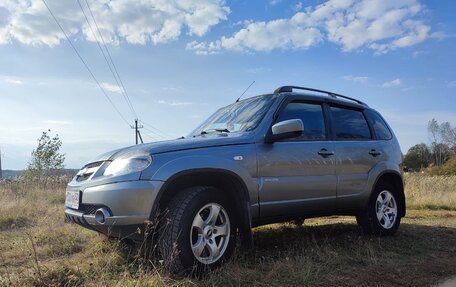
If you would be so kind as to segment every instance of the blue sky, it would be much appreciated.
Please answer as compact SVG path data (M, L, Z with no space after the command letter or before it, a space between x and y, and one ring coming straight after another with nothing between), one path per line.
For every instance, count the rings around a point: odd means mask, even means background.
M232 103L252 81L257 81L245 96L271 92L280 85L292 84L326 89L363 100L383 114L397 134L404 152L415 143L428 142L426 127L431 118L456 124L456 19L452 16L456 11L456 2L449 0L432 1L404 0L257 1L185 0L168 1L99 0L88 2L139 118L148 124L142 131L146 141L177 137L188 133L220 106ZM78 168L99 153L134 143L134 133L110 105L64 38L41 0L1 0L0 6L0 147L4 155L3 166L8 169L24 169L41 132L49 128L62 138L67 167ZM46 0L48 4L111 99L128 121L132 122L134 118L112 76L76 0L68 1ZM79 0L91 20L85 0Z

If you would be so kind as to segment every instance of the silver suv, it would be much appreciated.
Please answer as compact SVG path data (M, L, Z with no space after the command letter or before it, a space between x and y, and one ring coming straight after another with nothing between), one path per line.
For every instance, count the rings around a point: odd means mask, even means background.
M85 227L112 237L142 239L148 226L152 225L157 235L159 252L175 272L217 267L231 256L238 242L247 248L253 244L251 227L278 222L293 221L301 224L305 218L332 215L354 215L364 233L381 236L395 234L406 211L401 165L402 155L397 139L381 115L361 101L327 91L293 86L279 87L274 93L250 98L236 102L217 111L185 138L132 146L100 155L81 169L68 185L66 192L65 214L68 219Z

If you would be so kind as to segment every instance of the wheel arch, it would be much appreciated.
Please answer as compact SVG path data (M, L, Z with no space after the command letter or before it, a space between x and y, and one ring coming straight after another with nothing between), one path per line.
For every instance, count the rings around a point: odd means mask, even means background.
M242 244L247 247L251 247L253 243L253 238L251 233L252 219L250 208L250 200L249 191L246 184L239 175L229 170L217 168L195 168L181 171L171 176L160 189L151 211L151 219L153 219L159 212L163 210L174 196L188 187L197 186L211 186L229 195L229 197L235 199L233 202L236 212L235 216L237 220L239 232Z

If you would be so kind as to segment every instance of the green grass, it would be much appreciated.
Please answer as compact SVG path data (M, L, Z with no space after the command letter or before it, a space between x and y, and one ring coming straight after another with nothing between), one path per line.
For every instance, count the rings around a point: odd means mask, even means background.
M203 278L172 278L156 259L149 262L118 242L108 240L94 232L64 221L62 202L64 185L44 189L20 184L16 186L0 186L0 277L0 286L316 286L430 286L456 273L456 213L454 209L444 210L448 203L435 200L428 204L437 206L438 210L430 210L421 205L411 205L422 209L409 209L396 236L385 238L366 237L361 235L353 217L329 217L307 220L303 227L299 227L289 224L277 224L254 228L255 248L245 253L237 253L227 265ZM433 178L435 182L433 192L437 194L454 191L440 178ZM424 202L417 190L413 190L415 202ZM431 179L422 179L427 187ZM423 194L427 198L428 189L422 189ZM436 197L449 200L446 194Z

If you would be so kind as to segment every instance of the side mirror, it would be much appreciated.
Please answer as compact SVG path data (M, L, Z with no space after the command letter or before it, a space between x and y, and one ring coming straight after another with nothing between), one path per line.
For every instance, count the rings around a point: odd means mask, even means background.
M283 139L292 138L299 136L303 133L304 129L304 127L303 123L301 119L292 119L290 120L282 121L273 125L272 128L272 135L267 136L265 140L266 143L272 143L275 141Z

